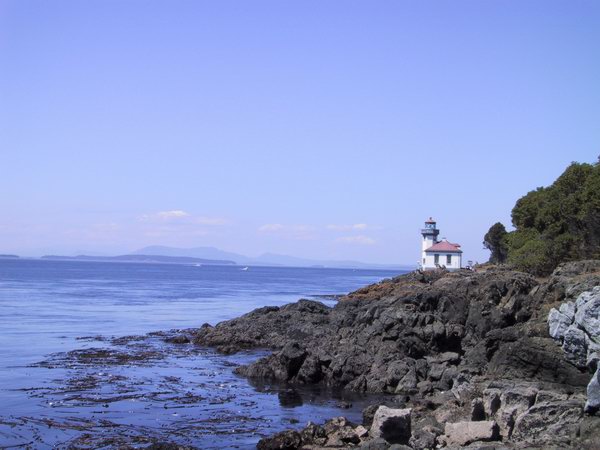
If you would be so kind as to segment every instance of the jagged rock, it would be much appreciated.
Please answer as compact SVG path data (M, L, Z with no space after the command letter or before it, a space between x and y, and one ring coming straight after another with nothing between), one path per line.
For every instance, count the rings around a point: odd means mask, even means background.
M577 299L576 304L575 323L581 328L590 336L600 336L600 287L597 287L590 291L582 293Z
M298 450L302 444L301 434L293 430L287 430L269 437L263 438L258 442L257 447L258 450Z
M327 438L326 447L345 447L349 444L357 444L360 442L360 438L355 430L356 425L353 424L343 417L339 417L328 420L323 427Z
M593 289L582 293L578 296L574 304L570 302L561 304L560 309L565 312L564 317L568 314L573 317L572 322L566 330L557 331L556 339L562 339L563 343L562 347L568 360L578 367L587 368L594 373L587 387L587 394L588 398L585 407L586 412L593 414L600 408L600 384L598 371L600 356L600 287L594 287ZM555 308L549 313L554 316ZM551 319L550 314L548 319L550 325Z
M479 422L468 422L446 423L445 428L445 435L444 440L449 446L456 445L464 446L476 441L493 441L499 439L498 425L493 421L481 421Z
M537 403L522 414L516 419L513 434L513 439L520 440L534 444L541 444L553 442L567 444L575 437L578 431L579 422L582 416L583 410L582 405L579 401L571 400L560 402L541 402Z
M566 355L567 359L579 368L585 368L587 361L587 345L585 332L575 325L572 325L568 327L563 336L563 343L562 348Z
M501 394L500 401L500 409L495 416L500 429L500 433L505 437L511 437L515 422L518 416L528 410L534 403L536 399L537 391L529 387L515 387L506 390Z
M599 364L590 382L587 387L587 400L585 406L585 410L587 413L594 414L600 410L600 366Z
M367 406L363 409L362 413L362 417L363 425L366 427L371 427L375 414L380 406L379 404L375 404Z
M559 308L559 312L568 318L569 322L570 323L574 322L576 309L575 302L570 301L562 304Z
M390 443L407 444L411 436L411 409L394 409L384 406L380 406L376 411L370 431L371 438L382 438Z
M415 429L412 443L432 436L421 432L423 416L442 422L477 419L477 425L494 418L510 444L528 441L527 424L545 437L544 446L573 444L560 430L570 429L577 420L576 408L564 410L560 405L579 405L580 412L585 402L581 396L590 380L590 370L597 371L600 349L600 338L590 335L587 330L596 327L597 309L586 305L600 294L582 294L600 285L600 260L562 264L548 279L542 280L503 267L448 273L443 271L415 272L366 287L341 298L332 309L317 302L302 300L289 306L262 308L232 321L198 329L193 342L228 352L257 347L274 349L272 354L235 371L249 377L270 378L292 384L320 384L354 391L396 394L399 407L412 406ZM355 427L351 431L343 426L331 445L363 437ZM323 448L332 433L315 437L324 441L306 445ZM546 420L544 411L558 415L559 424ZM368 426L374 412L372 407L364 415L364 425ZM592 383L589 410L593 410L595 387ZM577 367L566 358L562 346L572 355ZM509 384L497 384L494 380L512 380ZM402 445L408 444L409 433L404 435ZM538 392L537 397L526 390L530 387ZM548 329L560 342L560 346L549 335ZM563 303L557 308L548 314L551 306ZM369 435L378 435L375 425ZM371 438L374 448L379 441ZM315 429L306 433L322 433Z
M326 432L324 428L316 424L309 422L306 427L302 430L300 434L302 443L312 445L324 445L327 440L327 436Z
M267 359L270 364L259 364L255 363L248 366L239 366L235 371L240 374L252 378L272 379L286 381L293 379L298 373L306 358L308 353L299 343L293 341L286 344L280 352L270 355Z
M414 431L409 441L409 445L414 449L434 449L436 446L436 442L437 436L441 435L441 430L439 430L434 427L428 426L424 427Z
M569 317L558 310L553 308L550 312L548 317L549 333L552 338L562 340L567 330L571 324L574 317Z

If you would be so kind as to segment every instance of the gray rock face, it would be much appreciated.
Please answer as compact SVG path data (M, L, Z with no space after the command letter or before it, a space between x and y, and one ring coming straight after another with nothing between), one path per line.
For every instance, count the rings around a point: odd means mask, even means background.
M549 329L549 333L551 337L555 339L559 339L563 337L566 331L573 321L574 317L570 317L555 309L552 309L549 314L548 321Z
M581 294L576 303L575 323L584 330L590 336L600 336L600 288L596 287L592 291Z
M480 421L478 422L468 422L446 423L445 428L445 441L450 446L456 445L463 446L478 441L493 441L499 439L498 426L494 421Z
M394 444L407 444L411 437L411 409L394 409L384 406L380 406L374 416L370 431L370 436L374 438L383 438L388 442Z
M580 368L585 368L587 359L587 349L586 336L585 332L576 325L574 324L569 326L563 335L563 343L562 347L568 359L576 366Z
M563 303L559 308L559 312L568 318L570 324L575 318L576 307L574 302L568 301L570 302Z
M585 410L587 413L594 414L600 410L600 366L599 364L587 388L587 401L585 406Z
M598 363L600 359L600 287L597 286L590 290L581 293L574 302L563 303L558 310L552 309L549 314L548 319L549 332L551 336L562 343L562 347L568 360L578 367L583 368L588 367L594 374L587 388L588 399L585 407L585 411L593 414L600 409L600 385Z
M579 423L583 413L581 403L577 401L564 401L560 402L543 402L537 403L518 417L515 423L513 436L518 439L532 444L539 445L552 442L557 443L563 440L566 444L577 434Z

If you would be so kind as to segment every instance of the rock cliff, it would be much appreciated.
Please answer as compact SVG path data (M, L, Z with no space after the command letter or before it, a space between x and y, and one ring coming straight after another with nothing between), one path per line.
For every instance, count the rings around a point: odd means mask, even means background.
M415 272L363 288L344 297L332 309L309 299L285 306L261 308L237 319L199 329L194 339L197 344L213 346L225 352L233 352L243 348L266 347L275 350L272 354L248 366L238 367L238 373L248 377L273 379L294 384L324 384L355 391L390 393L388 405L411 414L412 436L401 443L386 441L378 431L358 432L336 448L364 445L405 445L415 448L466 446L460 435L473 436L469 443L487 440L502 441L504 445L565 447L593 445L594 433L600 434L598 418L584 414L586 387L592 377L584 354L567 357L548 332L548 315L561 314L574 320L578 312L561 305L600 285L600 261L584 261L560 266L549 278L541 280L526 274L501 268L477 271L443 272ZM263 444L261 448L298 448L337 447L328 443L327 433L318 430L319 442L307 438L318 426L311 423L312 429L298 434L305 437L289 447ZM551 322L550 333L566 332L571 324L555 325ZM334 435L339 428L330 424L329 428ZM577 342L577 335L562 340ZM371 426L367 419L361 427ZM588 413L596 410L588 405Z

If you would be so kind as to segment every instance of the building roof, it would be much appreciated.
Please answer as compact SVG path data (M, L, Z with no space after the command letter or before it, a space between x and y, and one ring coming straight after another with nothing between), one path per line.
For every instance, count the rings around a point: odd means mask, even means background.
M445 240L437 243L425 250L425 252L432 252L453 253L462 253L462 251L459 244L451 243Z
M429 219L424 222L426 223L436 223L436 222L431 216Z

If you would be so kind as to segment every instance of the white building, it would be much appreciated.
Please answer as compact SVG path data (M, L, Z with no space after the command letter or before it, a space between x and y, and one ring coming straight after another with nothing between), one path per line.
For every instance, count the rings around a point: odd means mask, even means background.
M431 218L425 222L425 227L420 231L423 237L422 242L422 254L420 263L423 270L429 270L439 268L445 268L449 270L459 270L462 266L462 251L459 244L450 243L445 239L438 241L439 230L436 227L436 222Z

